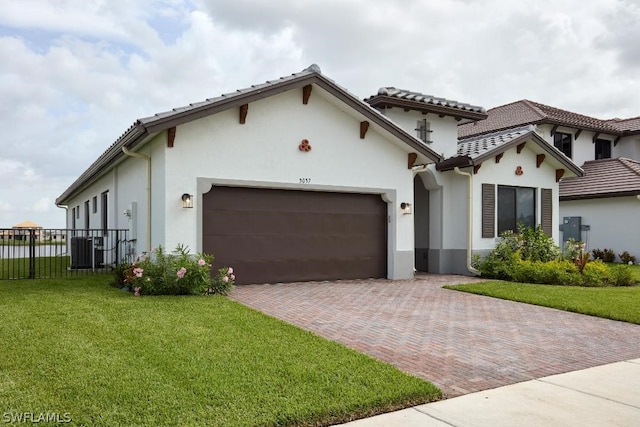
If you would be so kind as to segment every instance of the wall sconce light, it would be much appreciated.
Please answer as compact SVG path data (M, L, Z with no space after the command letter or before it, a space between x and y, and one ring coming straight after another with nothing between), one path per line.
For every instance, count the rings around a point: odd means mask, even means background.
M412 208L411 204L406 202L402 202L400 205L400 209L401 208L403 214L412 214Z
M182 200L182 207L185 208L193 208L193 196L187 193L184 193L181 198Z

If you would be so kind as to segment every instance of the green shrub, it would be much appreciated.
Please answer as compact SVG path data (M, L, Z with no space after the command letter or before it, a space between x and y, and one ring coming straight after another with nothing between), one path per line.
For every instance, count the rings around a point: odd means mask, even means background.
M636 284L634 280L633 275L631 269L628 265L611 265L609 267L610 281L613 286L631 286Z
M127 287L137 295L176 295L226 293L233 287L235 277L231 268L220 269L217 276L212 280L210 268L213 256L200 253L193 256L189 254L188 248L178 245L173 253L167 254L162 247L152 250L150 254L142 254L131 264L123 264L114 275L117 281L122 279L122 285Z
M636 257L631 255L630 255L628 251L625 251L621 253L620 252L619 256L623 264L634 264L636 260Z
M595 260L599 259L606 263L610 263L615 261L616 254L615 253L612 249L606 249L602 250L598 249L593 249L592 251L593 257Z
M218 270L218 274L214 278L210 286L205 293L209 294L220 294L225 295L232 289L235 279L234 271L232 267L225 267Z
M601 286L608 285L612 284L611 281L610 269L600 260L590 262L586 263L582 271L582 286Z
M111 282L111 286L118 288L122 288L126 286L127 272L131 269L131 264L123 261L116 265L112 272L113 278L113 282Z
M501 239L493 250L483 259L477 263L477 267L482 276L502 280L509 280L513 277L516 267L515 262L519 260L540 261L544 262L558 259L561 255L560 250L551 237L547 236L539 226L534 229L520 226L518 234L512 231L507 231L501 234ZM519 274L526 274L522 272Z
M544 272L546 280L542 283L565 286L576 286L581 284L582 279L576 264L568 260L556 260L543 263L538 267Z
M567 286L578 286L583 284L583 277L580 273L578 267L572 262L568 260L560 259L546 262L523 260L519 260L514 264L513 275L509 280L526 283L549 284Z
M507 256L507 253L494 250L478 263L477 267L483 277L485 277L502 280L509 280L514 274L514 270L516 262L521 259L520 253L516 251Z
M519 248L523 259L527 259L533 261L540 261L544 262L558 259L561 255L559 247L555 243L552 237L548 236L539 225L534 228L519 225L519 233L514 234L520 245Z
M538 226L536 229L521 229L519 233L508 232L501 234L501 239L493 250L483 259L476 262L477 267L483 277L519 282L571 286L625 286L632 285L634 281L629 267L623 268L613 268L604 263L602 259L609 259L616 254L610 249L601 250L594 249L593 254L596 261L589 261L590 254L584 251L585 247L583 243L571 240L565 244L564 257L560 256L560 251L551 238L547 237Z

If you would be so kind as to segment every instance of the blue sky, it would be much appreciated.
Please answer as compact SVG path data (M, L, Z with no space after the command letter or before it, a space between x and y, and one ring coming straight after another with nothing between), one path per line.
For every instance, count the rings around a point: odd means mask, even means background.
M0 23L0 122L3 133L0 158L0 228L29 219L48 227L64 227L64 212L53 204L56 197L138 118L296 72L316 62L325 74L361 98L374 94L381 86L394 86L483 106L488 108L525 98L600 118L640 116L640 4L631 0L540 0L527 4L505 0L304 0L209 0L96 0L88 2L52 0L24 0L4 3Z

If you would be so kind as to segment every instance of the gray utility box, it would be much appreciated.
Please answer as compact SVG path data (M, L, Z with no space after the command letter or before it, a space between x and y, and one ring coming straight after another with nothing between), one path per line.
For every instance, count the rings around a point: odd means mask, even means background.
M572 238L577 241L582 241L581 234L582 226L581 221L581 217L564 217L562 229L563 233L563 242L565 242Z

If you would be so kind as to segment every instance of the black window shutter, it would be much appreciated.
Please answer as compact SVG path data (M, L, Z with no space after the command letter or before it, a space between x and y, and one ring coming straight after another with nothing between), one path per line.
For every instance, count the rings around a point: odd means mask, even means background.
M542 229L548 236L552 236L553 226L553 204L552 189L541 189L541 225Z
M482 184L482 238L491 238L495 237L495 184Z

